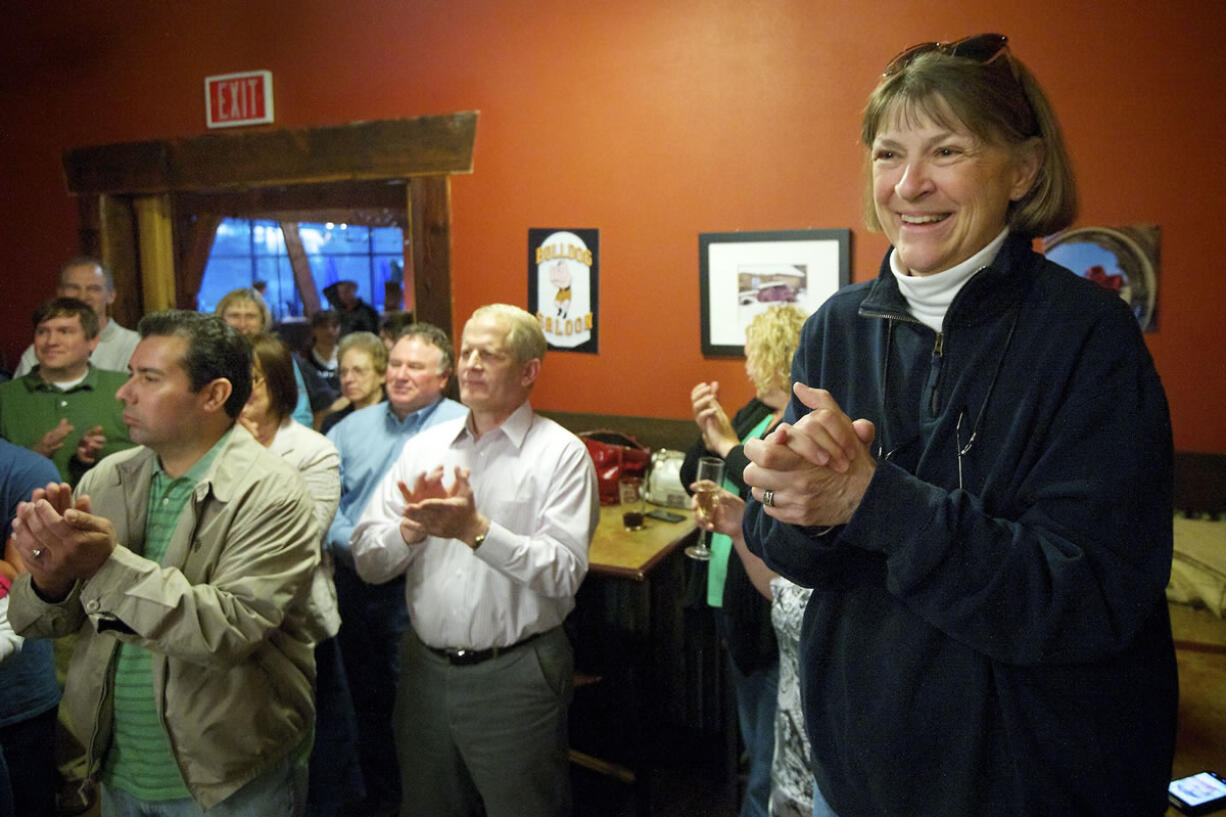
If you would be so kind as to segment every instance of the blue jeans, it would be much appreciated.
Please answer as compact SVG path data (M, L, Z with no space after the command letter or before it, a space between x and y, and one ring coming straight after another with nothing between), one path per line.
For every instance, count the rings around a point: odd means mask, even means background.
M409 618L406 606L404 578L400 577L381 585L369 585L351 568L338 560L334 576L342 625L337 640L357 721L357 754L366 795L362 810L378 812L394 809L402 802L400 771L396 758L393 711L400 669L399 658L400 642L408 627Z
M777 705L779 669L777 660L766 668L742 675L733 662L729 661L738 712L738 722L749 760L749 764L745 796L739 813L740 817L767 817L771 790L771 769L774 751L774 722Z
M223 801L204 811L196 802L189 798L158 802L143 801L118 788L104 784L99 787L101 817L297 817L302 811L306 801L307 768L298 765L292 756L287 756L267 772L251 781Z
M308 817L333 817L343 811L346 804L356 803L364 798L365 790L358 758L358 732L355 712L337 638L321 641L315 648L316 668L316 719L315 740L310 759L307 810Z
M6 754L8 773L0 783L0 788L11 785L10 793L12 801L11 813L23 817L55 817L56 766L55 755L56 726L57 714L54 706L42 714L0 727L0 745ZM7 814L0 805L0 815Z

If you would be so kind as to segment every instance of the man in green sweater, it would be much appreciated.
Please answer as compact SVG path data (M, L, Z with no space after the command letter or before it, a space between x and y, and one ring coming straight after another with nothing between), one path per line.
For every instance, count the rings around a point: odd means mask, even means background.
M38 366L28 374L0 386L0 437L50 458L64 481L73 484L101 457L133 446L122 418L122 404L114 395L127 379L127 374L98 369L90 361L90 354L98 344L99 326L98 316L88 304L76 298L58 297L42 303L34 313L34 346Z

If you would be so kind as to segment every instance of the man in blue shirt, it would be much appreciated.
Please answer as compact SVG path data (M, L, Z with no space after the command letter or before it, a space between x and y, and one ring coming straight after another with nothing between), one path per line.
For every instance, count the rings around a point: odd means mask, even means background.
M405 328L390 351L386 379L387 402L356 411L327 433L340 453L341 501L327 538L336 562L335 579L342 625L338 638L358 719L359 753L367 794L362 813L375 815L398 814L401 796L394 742L392 709L399 670L399 643L408 623L403 576L380 586L365 584L356 574L348 541L370 497L397 458L406 441L424 429L468 413L464 406L443 396L455 364L452 344L442 329L426 323L415 323Z
M0 664L0 761L7 759L8 771L0 781L0 791L12 784L14 814L32 817L55 817L56 765L55 750L57 705L61 695L55 676L51 641L46 640L27 641L21 653ZM59 474L50 459L0 439L0 524L6 542L19 502L29 500L34 490L59 481Z

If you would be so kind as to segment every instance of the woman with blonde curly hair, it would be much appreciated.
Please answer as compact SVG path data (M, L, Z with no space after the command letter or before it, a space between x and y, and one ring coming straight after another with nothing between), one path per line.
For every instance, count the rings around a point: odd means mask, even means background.
M771 622L769 601L757 591L741 559L731 557L733 546L731 537L717 532L711 538L712 556L708 565L707 602L715 613L717 632L727 644L740 727L749 758L749 775L740 815L767 815L774 736L774 721L779 671L779 657ZM790 399L790 366L806 316L797 306L787 304L770 307L755 317L746 329L746 373L757 394L730 419L719 401L719 382L699 383L691 391L692 411L702 436L688 451L680 473L683 486L695 481L698 459L715 455L725 461L724 489L738 495L748 495L741 474L748 461L743 452L744 441L765 435L779 421Z

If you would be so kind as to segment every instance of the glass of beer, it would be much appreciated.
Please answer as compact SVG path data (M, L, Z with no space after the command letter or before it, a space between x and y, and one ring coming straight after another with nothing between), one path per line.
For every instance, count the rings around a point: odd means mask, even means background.
M722 487L725 465L723 459L716 457L703 457L698 462L695 486L695 497L697 501L697 516L700 521L706 521L710 519L716 507L718 493ZM707 544L709 533L706 529L700 529L697 544L686 547L685 554L691 558L699 560L710 560L711 554Z

